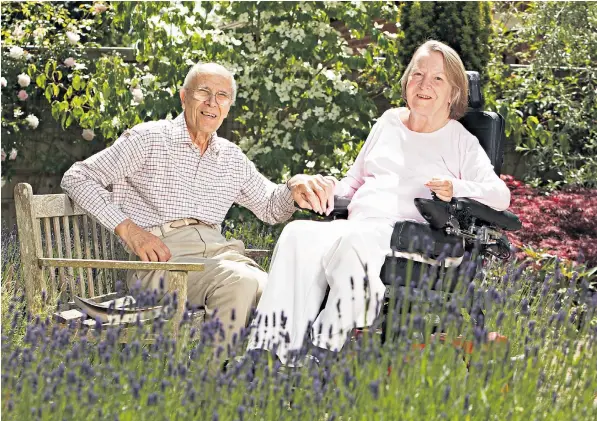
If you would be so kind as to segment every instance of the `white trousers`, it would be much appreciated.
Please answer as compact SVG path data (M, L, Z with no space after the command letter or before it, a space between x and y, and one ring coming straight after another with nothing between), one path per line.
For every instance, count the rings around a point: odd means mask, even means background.
M386 220L338 220L330 222L293 221L285 227L274 250L268 281L257 307L257 315L253 321L248 349L262 348L274 351L283 363L289 363L289 351L300 350L306 333L311 335L314 345L336 351L340 350L352 329L371 325L381 307L385 288L379 276L386 255L391 253L390 246L393 223ZM328 285L330 290L326 306L320 311ZM312 327L311 332L307 332L310 323Z

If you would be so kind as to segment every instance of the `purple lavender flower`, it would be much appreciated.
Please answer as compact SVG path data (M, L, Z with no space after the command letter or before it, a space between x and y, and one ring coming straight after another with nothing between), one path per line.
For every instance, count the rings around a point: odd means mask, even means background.
M379 393L380 379L373 381L369 384L369 389L372 395L375 400L379 399Z
M139 399L140 397L139 393L141 388L139 384L140 383L134 383L132 387L132 392L133 396L135 399Z
M153 406L157 405L158 398L158 394L154 392L153 392L149 394L147 398L147 405L149 406Z

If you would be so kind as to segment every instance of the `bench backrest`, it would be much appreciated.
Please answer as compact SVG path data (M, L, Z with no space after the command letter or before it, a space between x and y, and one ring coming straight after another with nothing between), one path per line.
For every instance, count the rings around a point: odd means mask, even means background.
M43 290L49 298L59 298L61 302L71 301L74 295L92 297L113 292L116 279L124 280L124 274L112 269L97 269L40 267L38 258L64 258L106 260L128 260L128 256L114 234L110 232L98 223L64 194L34 195L31 186L26 183L20 183L15 188L15 198L22 267L28 304L32 308L38 306Z

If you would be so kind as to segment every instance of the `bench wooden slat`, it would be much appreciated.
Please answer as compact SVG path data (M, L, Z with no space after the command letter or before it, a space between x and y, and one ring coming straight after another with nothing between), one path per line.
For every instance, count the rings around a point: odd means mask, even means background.
M44 231L46 244L46 257L53 258L53 251L51 229L50 218L43 218ZM54 267L48 268L50 282L51 282L48 293L53 297L56 292L56 275ZM43 275L41 275L45 277L45 271L42 271Z
M72 259L72 246L70 228L70 222L68 216L62 217L62 221L65 249L65 257L68 259ZM67 268L67 275L72 294L77 294L77 291L74 277L74 273L73 268Z
M91 221L92 233L92 240L94 255L95 259L100 260L102 259L100 254L100 250L98 242L99 240L97 229L97 223L93 220ZM104 277L103 271L95 271L96 277L95 277L97 293L99 295L105 294L102 287L102 280Z
M73 228L74 246L75 258L79 259L83 259L81 244L79 221L79 216L73 216ZM78 268L79 283L82 297L86 297L86 291L84 279L84 273L83 268Z
M61 268L82 268L119 269L146 270L192 271L203 271L205 266L204 263L184 263L162 262L123 261L117 260L72 259L58 258L39 258L38 260L41 267L55 266Z
M89 260L92 258L91 253L91 249L89 235L89 219L87 215L83 215L83 236L85 251L85 258ZM88 292L90 297L95 296L94 281L92 268L87 268L87 272Z
M58 258L63 258L63 253L62 244L63 244L61 232L60 221L60 217L52 217L54 233L54 236ZM64 267L59 267L58 270L59 274L58 291L64 291L64 286L67 284Z
M100 247L102 254L101 260L109 260L114 256L110 256L108 252L108 245L107 232L106 228L99 226L100 236L100 240L101 242ZM113 280L111 276L112 271L104 270L103 273L104 285L106 292L110 290L110 285L113 285Z
M268 256L271 252L270 250L258 249L246 249L245 251L245 255L250 258L255 259L264 257Z
M115 245L115 235L109 235L109 245L110 255L112 259L117 259ZM112 269L112 285L116 285L115 284L117 280L117 271L116 269Z

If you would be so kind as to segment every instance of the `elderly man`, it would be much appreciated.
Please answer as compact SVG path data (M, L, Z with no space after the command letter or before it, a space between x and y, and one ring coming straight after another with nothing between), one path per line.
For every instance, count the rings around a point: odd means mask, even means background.
M75 163L65 174L61 185L68 195L103 225L117 234L136 258L145 261L205 262L205 271L189 273L188 296L189 304L206 306L208 317L216 310L224 327L231 327L224 344L231 342L232 334L246 325L252 307L256 305L268 275L252 260L244 255L244 244L240 241L227 241L221 232L221 224L233 202L245 206L266 223L275 224L289 219L295 210L294 203L320 213L329 212L333 207L333 181L320 176L296 175L285 184L276 185L259 173L255 166L236 145L216 134L235 99L236 85L233 76L226 68L214 63L193 65L179 94L184 112L174 119L143 123L128 130L110 147L82 162ZM159 289L160 281L165 275L163 271L129 273L128 286L140 279L144 288Z

